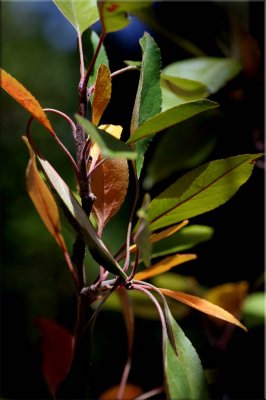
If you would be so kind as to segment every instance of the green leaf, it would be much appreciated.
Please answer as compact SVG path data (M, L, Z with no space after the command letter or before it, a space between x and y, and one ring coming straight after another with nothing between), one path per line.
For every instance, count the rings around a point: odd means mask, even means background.
M195 58L173 63L164 68L163 73L170 76L175 77L193 80L198 82L207 87L210 93L214 93L224 86L227 82L235 77L242 69L242 64L238 60L227 58L201 57Z
M178 171L182 170L191 169L203 163L213 150L217 141L217 127L220 123L220 113L216 108L197 115L190 119L182 122L168 129L159 139L156 147L153 152L146 171L146 174L143 185L147 191L155 184L170 176Z
M167 391L168 398L172 400L197 400L201 399L208 400L208 389L206 380L198 354L180 327L176 322L168 309L168 321L169 321L178 355L175 352L167 336L165 347L164 345L164 368Z
M200 82L191 79L187 79L169 75L162 73L161 78L162 83L170 90L178 96L184 99L193 100L205 97L209 94L208 88Z
M157 114L161 111L161 101L162 103L160 84L160 71L161 61L160 50L152 37L146 32L139 42L142 49L142 59L140 75L138 87L132 117L130 130L132 135L143 122ZM144 155L149 145L150 140L144 140L138 144L136 148L138 155L136 163L137 175L139 178L144 161Z
M241 186L247 181L251 174L254 166L254 160L262 156L262 154L247 154L214 161L203 165L189 172L179 179L150 203L147 210L151 231L161 228L209 211L223 204L233 196Z
M101 20L105 33L108 33L120 30L124 28L129 25L130 21L128 17L128 13L134 13L134 11L142 8L146 6L149 2L145 1L140 1L134 2L126 0L122 1L104 0L106 1L98 0L98 6Z
M95 261L101 265L107 270L112 273L119 276L124 280L128 277L126 275L123 271L120 266L115 260L103 242L97 234L88 218L78 202L69 188L59 175L47 160L38 156L38 160L49 182L59 199L59 201L68 220L72 226L84 241L87 245L90 252Z
M265 319L265 293L263 292L255 292L250 294L249 294L245 300L243 306L243 314L244 322L249 328L257 326L264 325Z
M112 159L119 158L135 159L137 157L137 153L132 150L129 146L120 140L117 139L106 131L98 129L88 120L76 114L76 118L78 122L83 128L93 141L98 145L101 150L103 157Z
M176 124L194 116L209 109L215 108L219 105L217 103L207 100L198 100L196 101L188 102L167 110L145 121L135 132L128 141L128 143L133 143L137 141L151 136L159 132Z
M170 254L177 253L191 248L195 246L200 243L210 240L213 236L214 230L212 227L203 225L190 225L177 232L171 236L160 241L155 243L153 246L153 253L152 257L164 256Z
M97 5L97 0L53 0L55 4L61 12L68 20L73 26L76 30L78 34L82 34L85 30L95 23L99 18L98 10Z
M147 220L146 210L148 205L150 201L150 197L146 192L143 202L142 207L138 210L137 214L139 218L139 224L138 229L135 235L134 236L134 240L137 245L139 250L140 250L140 255L143 261L145 266L148 267L150 266L151 253L152 249L152 245L150 241L150 235L149 226Z

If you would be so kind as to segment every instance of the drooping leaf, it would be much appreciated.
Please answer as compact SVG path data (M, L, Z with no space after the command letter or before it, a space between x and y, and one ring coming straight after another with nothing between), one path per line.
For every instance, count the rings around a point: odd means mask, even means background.
M176 254L172 256L170 256L160 261L154 265L142 271L137 273L134 278L134 279L138 280L142 280L147 279L170 270L174 267L181 264L186 262L197 258L198 257L194 254Z
M214 304L213 304L206 300L198 297L181 292L160 288L159 290L165 295L170 297L185 304L198 310L204 313L231 323L241 328L246 331L247 331L246 327L239 322L232 314L220 307Z
M98 145L101 150L103 157L112 159L116 158L120 158L135 159L137 155L136 152L131 149L128 145L117 139L103 130L99 130L89 121L78 115L75 116L78 122L83 128L93 141Z
M247 281L243 281L235 283L228 283L224 284L214 287L206 292L204 296L206 300L219 306L223 308L232 314L237 317L241 316L242 312L242 308L244 300L247 295L248 290L249 286ZM214 319L213 318L213 322L219 325L220 320Z
M71 23L76 30L78 34L81 34L88 28L92 25L99 19L99 15L97 5L97 0L53 0L55 4L68 21Z
M37 120L54 136L55 134L53 129L49 120L38 101L35 98L24 86L4 70L0 68L1 77L0 82L0 86L11 96Z
M141 124L142 125L146 120L161 112L161 103L160 72L161 61L160 50L152 37L147 33L146 32L139 42L142 50L142 59L140 75L138 87L133 111L130 130L132 136ZM137 144L136 148L138 155L136 164L138 178L140 175L144 160L144 156L149 144L149 140L144 140Z
M159 132L176 124L194 116L200 113L217 107L219 105L213 101L205 100L197 100L182 104L158 114L151 118L146 120L135 132L128 141L128 143L133 143L139 140L150 137Z
M207 383L199 357L196 351L189 340L174 319L168 308L168 318L178 354L178 357L172 346L168 337L166 338L166 342L163 351L163 359L166 389L169 400L197 400L202 399L207 400L209 397Z
M71 365L73 357L74 345L74 336L68 331L54 321L43 318L36 318L35 321L37 327L40 331L42 335L41 349L42 357L42 367L44 378L53 397L55 398L57 389L61 382L63 382L67 375Z
M137 231L134 236L134 240L140 252L140 255L145 266L148 267L150 266L150 261L152 249L152 245L150 241L150 233L147 220L146 211L148 205L150 201L150 196L146 193L144 197L143 203L141 208L138 210L137 215L139 218L139 225Z
M111 82L110 71L107 65L101 64L98 70L94 91L94 95L92 105L92 121L94 125L98 125L103 113L105 110L111 98Z
M164 256L182 251L187 250L194 247L198 244L209 240L212 238L214 231L213 227L202 225L191 225L186 227L179 232L175 233L170 237L162 240L158 243L154 245L153 252L153 257Z
M37 168L36 163L36 158L34 153L31 148L27 139L24 136L23 139L29 149L30 157L26 172L26 184L28 193L32 200L38 213L46 227L50 233L54 238L64 253L68 251L67 250L62 234L61 236L61 226L60 222L58 209L55 201L49 189L41 177Z
M52 188L58 196L61 207L62 206L63 210L71 225L84 241L87 245L90 252L95 261L101 265L107 270L112 273L119 276L124 280L128 278L119 265L112 256L107 248L95 231L90 221L73 194L69 188L60 176L46 159L37 156L39 162Z
M135 385L131 384L126 384L124 394L121 400L133 400L140 396L143 392L141 388ZM100 396L99 400L108 400L115 399L118 393L120 387L121 386L117 385L108 389L103 393Z
M146 1L142 1L132 2L127 0L125 1L103 0L98 0L98 4L100 16L103 28L106 33L117 31L122 29L129 25L130 21L128 13L132 13L136 10L144 7L148 2Z
M254 166L254 161L263 154L247 154L228 158L207 163L189 172L179 179L150 203L147 210L151 231L171 225L183 220L203 213L211 210L223 204L233 196L241 186L247 181L251 174Z
M210 93L213 93L217 91L222 87L230 80L234 78L242 69L242 64L237 59L206 57L198 57L196 58L190 59L173 63L164 68L163 73L175 77L193 80L198 82L207 87Z

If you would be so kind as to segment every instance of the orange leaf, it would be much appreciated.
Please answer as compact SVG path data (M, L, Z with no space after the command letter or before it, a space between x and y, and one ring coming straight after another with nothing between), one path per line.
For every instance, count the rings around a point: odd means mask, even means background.
M105 110L110 100L111 96L111 81L110 72L109 68L105 65L101 64L98 70L95 84L93 101L92 106L92 120L93 124L98 125L103 113Z
M197 258L198 257L194 254L177 254L167 257L156 264L142 271L137 273L134 278L134 279L139 280L144 280L163 273L169 270L178 265Z
M10 95L23 107L36 119L54 136L55 134L50 122L38 101L35 98L24 86L4 70L0 68L1 76L0 86Z
M174 299L194 308L202 312L212 316L223 320L229 322L238 326L244 330L247 331L246 327L239 322L234 316L227 311L220 307L206 300L192 295L186 294L182 292L174 291L167 289L160 288L159 290L164 294Z
M32 200L34 204L37 211L45 225L48 230L57 242L60 247L64 253L67 252L66 246L63 238L60 232L61 228L58 209L55 201L50 191L45 183L42 179L37 168L36 163L36 158L34 153L26 137L22 137L28 147L30 155L30 159L27 167L26 174L26 184L28 193Z
M43 337L41 345L42 359L42 368L45 380L53 397L55 398L56 392L59 385L66 377L69 371L73 359L74 341L74 336L64 328L53 321L43 318L36 318L35 322Z
M95 170L92 175L91 182L91 187L92 191L96 197L96 199L93 205L93 212L98 222L98 234L101 235L103 228L119 209L124 201L127 191L129 179L128 165L126 159L108 159ZM98 160L103 159L100 154Z
M150 242L153 243L154 243L168 237L172 235L181 229L189 223L189 222L190 221L186 220L181 223L173 226L169 228L167 228L162 231L158 233L152 234L150 237ZM130 247L130 252L132 252L132 253L136 251L136 246L135 244Z
M126 384L124 394L121 400L132 400L134 399L143 393L143 392L140 387L137 386L132 384ZM119 389L119 385L117 385L107 390L101 395L99 400L109 400L116 399Z

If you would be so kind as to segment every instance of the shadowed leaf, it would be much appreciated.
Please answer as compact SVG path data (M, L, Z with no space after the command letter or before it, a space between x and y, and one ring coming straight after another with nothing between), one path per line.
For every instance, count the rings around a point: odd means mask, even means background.
M111 96L111 83L110 70L106 65L102 64L99 68L97 74L95 85L93 101L92 106L92 120L93 124L98 125L99 122L110 100Z
M23 107L36 119L54 136L55 134L50 122L38 101L35 98L24 86L4 70L0 69L1 74L0 85L7 93L11 96Z
M143 392L140 387L137 386L132 384L126 384L124 394L121 400L133 400L138 396L142 394ZM99 400L111 400L116 399L119 389L120 385L117 385L107 390L100 396Z

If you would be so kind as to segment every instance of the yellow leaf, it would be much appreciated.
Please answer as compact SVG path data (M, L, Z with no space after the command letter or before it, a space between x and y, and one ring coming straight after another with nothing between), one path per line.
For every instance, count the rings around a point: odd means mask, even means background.
M248 292L249 284L245 281L234 283L228 283L217 286L207 291L205 295L205 299L225 309L237 317L241 314L241 310L243 302ZM221 321L214 320L216 323Z
M152 234L150 237L150 242L153 243L154 243L168 237L172 235L181 229L189 223L189 222L190 221L186 220L181 223L173 226L162 231L158 233ZM130 247L130 252L132 252L132 253L136 251L136 246L135 244Z
M118 125L107 124L103 124L99 126L99 130L100 129L104 130L113 136L118 139L120 139L122 132L123 129L122 126ZM100 150L99 146L95 143L94 143L91 149L90 154L92 158L98 158L99 154L100 154Z
M103 113L105 110L110 100L111 96L111 81L110 72L109 68L105 65L101 64L98 70L95 84L93 101L92 106L92 120L93 124L98 125Z
M123 396L122 398L121 396L121 400L132 400L134 399L143 393L143 392L140 387L137 386L132 384L126 384ZM113 400L117 398L117 395L120 387L121 386L117 385L107 390L100 396L100 400Z
M247 331L246 327L239 322L234 316L227 311L220 307L204 299L191 295L180 292L167 289L160 288L159 290L165 295L170 297L185 304L194 308L204 313L223 320L229 322L238 326L244 330Z
M35 98L24 86L4 70L0 68L1 75L0 86L11 96L23 107L36 119L54 136L55 134L50 122L38 101Z
M36 158L34 153L26 137L23 137L23 139L29 149L30 157L26 172L26 184L28 193L32 200L34 204L36 209L42 220L48 230L54 238L64 253L67 252L66 246L63 238L61 234L61 229L58 209L55 201L50 191L45 183L42 179L38 171L36 164Z
M175 255L167 257L153 266L150 267L142 271L137 273L134 278L134 279L139 280L144 280L163 273L170 270L171 269L176 266L186 262L197 258L198 257L194 254L175 254Z

